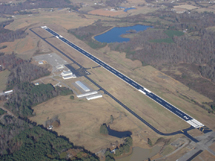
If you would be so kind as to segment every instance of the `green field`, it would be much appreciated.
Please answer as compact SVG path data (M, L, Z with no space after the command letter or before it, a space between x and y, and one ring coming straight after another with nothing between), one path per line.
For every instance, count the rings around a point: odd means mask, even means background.
M173 36L180 36L184 35L184 33L180 31L174 30L167 30L163 32L171 38L173 38Z
M157 43L174 43L173 39L171 39L175 36L180 36L184 35L184 33L180 31L174 30L167 30L163 32L170 38L162 39L158 39L150 40L150 42Z
M7 113L7 112L1 109L0 110L0 115L2 115L6 113Z

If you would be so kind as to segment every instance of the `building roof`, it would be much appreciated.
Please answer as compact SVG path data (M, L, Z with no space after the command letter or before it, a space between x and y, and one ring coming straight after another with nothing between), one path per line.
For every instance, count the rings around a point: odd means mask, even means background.
M64 71L60 74L63 76L71 75L74 74L70 71Z
M79 81L74 82L86 92L90 91L91 90L80 81Z

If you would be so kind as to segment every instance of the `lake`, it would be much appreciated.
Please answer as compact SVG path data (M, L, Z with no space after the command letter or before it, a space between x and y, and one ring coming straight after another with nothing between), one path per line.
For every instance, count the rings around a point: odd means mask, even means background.
M124 38L120 36L127 33L131 30L135 30L137 32L146 30L147 28L151 28L151 26L139 25L134 25L136 26L120 27L115 27L108 31L100 35L98 35L94 37L95 39L96 40L103 43L107 43L122 42L127 42L131 39L128 38Z

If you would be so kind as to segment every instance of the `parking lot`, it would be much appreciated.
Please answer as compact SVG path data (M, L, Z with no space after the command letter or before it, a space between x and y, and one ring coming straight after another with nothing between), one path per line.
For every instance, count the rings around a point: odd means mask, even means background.
M49 54L39 55L32 58L39 62L41 61L45 61L53 67L53 71L54 73L57 69L56 66L60 65L64 65L69 63L67 61L63 59L55 53L51 53Z

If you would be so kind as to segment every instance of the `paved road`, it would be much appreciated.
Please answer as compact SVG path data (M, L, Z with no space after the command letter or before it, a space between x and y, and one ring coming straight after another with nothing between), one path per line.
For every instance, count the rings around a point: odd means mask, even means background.
M215 156L215 152L211 149L209 148L215 141L215 133L213 130L212 132L204 134L204 135L196 137L199 141L198 143L194 143L195 147L194 149L188 152L178 159L177 161L190 161L199 155L202 151L206 150L214 156Z
M104 91L104 93L108 95L119 104L124 108L130 112L132 114L138 119L150 128L155 132L161 135L168 136L180 134L183 134L193 141L196 142L198 142L198 140L194 138L187 133L187 131L189 131L195 128L192 127L192 126L186 129L185 129L178 131L170 133L163 133L161 132L151 125L146 121L130 109L116 98L107 91L94 81L90 78L87 76L83 76L97 86L99 89ZM57 48L49 42L44 38L31 29L29 30L34 33L36 35L42 39L51 46L55 49L60 53L70 60L74 63L78 65L81 68L83 68L80 64L75 61L70 57L59 49Z
M91 54L83 49L79 47L65 38L60 35L46 26L44 26L40 27L44 29L54 36L68 45L93 61L113 74L131 86L136 89L140 92L159 104L164 107L171 112L195 128L205 127L204 126L201 122L200 122L190 116L179 109L160 97L153 93L149 90L136 82L130 78L120 72L114 68L104 62Z

